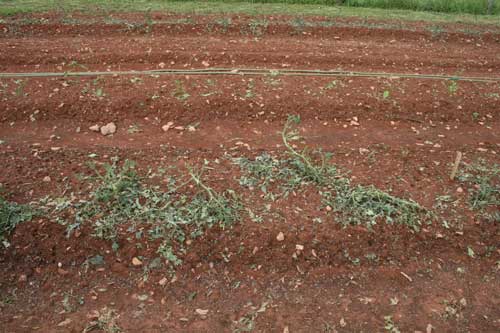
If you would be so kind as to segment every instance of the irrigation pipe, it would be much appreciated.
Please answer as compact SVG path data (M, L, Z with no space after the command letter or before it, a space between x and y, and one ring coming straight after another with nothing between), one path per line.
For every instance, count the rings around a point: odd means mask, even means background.
M423 79L446 80L477 82L489 82L491 83L500 82L500 77L476 77L443 75L421 74L387 73L381 72L366 72L352 71L330 70L312 70L290 69L250 69L228 68L209 68L207 69L167 69L163 70L125 71L72 72L29 72L7 73L0 73L0 78L34 78L67 77L125 76L132 75L136 76L153 75L238 75L261 76L316 76L339 77L361 77L384 78L398 79L402 78L407 79Z

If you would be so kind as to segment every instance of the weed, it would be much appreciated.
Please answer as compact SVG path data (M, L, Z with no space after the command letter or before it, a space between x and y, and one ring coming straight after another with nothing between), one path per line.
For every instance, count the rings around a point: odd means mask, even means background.
M70 313L76 311L79 305L81 305L80 306L84 304L84 299L85 298L76 296L73 294L73 290L69 291L71 292L65 292L63 298L61 302L63 309L65 313Z
M88 70L88 67L84 65L79 63L78 61L74 60L73 60L68 63L68 67L75 68L75 67L80 69L87 70Z
M154 23L153 18L152 20L151 8L149 8L144 11L144 20L141 22L130 22L114 18L109 18L107 19L110 23L115 24L121 23L125 25L126 30L130 32L134 32L151 33L153 29Z
M176 80L174 81L175 85L175 88L172 94L172 96L176 98L180 101L184 101L188 99L190 96L190 94L186 92L183 82L180 80Z
M390 91L388 90L384 90L383 95L383 99L385 100L389 98L390 96Z
M325 86L325 88L323 89L330 90L336 88L338 84L337 81L338 80L334 80L330 82Z
M475 257L475 253L473 249L469 246L467 248L467 254L470 258L474 259Z
M450 300L446 300L444 301L445 309L443 314L441 315L446 319L459 319L463 318L463 313L462 313L467 303L465 299L463 298L459 300L454 299Z
M255 322L260 313L266 312L269 302L263 302L260 307L252 306L250 304L250 311L246 315L242 317L235 323L237 327L233 331L234 333L247 332L253 331L255 328Z
M244 97L246 99L254 98L255 94L253 90L255 87L255 83L253 79L249 79L249 82L248 82L246 91Z
M140 78L138 77L134 77L130 79L130 82L133 84L141 83L144 81Z
M279 72L277 71L272 71L269 75L264 78L264 82L269 85L276 87L281 85L281 79L277 78L276 78L279 74Z
M281 134L283 142L287 150L287 152L292 158L292 163L297 170L301 173L304 179L312 181L318 184L324 184L326 177L336 176L337 171L335 167L327 167L326 161L332 156L329 154L321 154L322 162L319 166L315 164L306 147L301 151L297 150L290 142L301 140L297 130L294 126L300 123L300 116L290 116L286 122Z
M476 122L479 120L480 114L477 112L473 112L472 115L472 119L475 123Z
M148 8L144 13L144 30L147 34L148 33L152 32L153 26L153 21L151 13L151 8Z
M216 31L220 31L224 33L226 33L229 29L232 23L232 19L229 17L227 17L216 19L216 21L207 25L207 29L209 32Z
M20 97L25 96L24 90L26 83L26 81L22 80L15 80L14 82L16 85L15 91L14 93L16 97Z
M7 240L7 236L15 229L15 227L19 224L26 221L30 221L33 217L35 213L33 209L26 205L22 205L12 202L6 200L0 196L0 242L2 242L5 247L11 246Z
M217 19L216 22L219 26L221 26L223 32L227 32L232 23L232 19L230 18L219 18L221 19Z
M54 207L53 212L58 216L65 212L71 214L73 222L67 225L68 235L85 223L92 223L95 237L111 240L116 244L120 231L127 225L127 231L132 232L139 230L135 234L137 239L141 237L144 228L151 239L158 239L162 241L157 251L174 265L181 263L174 250L173 241L184 242L188 236L194 238L202 235L205 230L216 225L224 228L229 226L238 219L241 208L235 193L229 190L223 193L217 192L205 184L202 179L203 169L197 170L189 167L189 178L178 185L174 177L168 177L167 190L163 190L157 185L147 185L136 171L134 162L126 160L120 168L117 164L118 160L114 159L112 164L103 165L104 173L97 169L95 165L91 164L91 169L95 171L95 176L90 178L92 190L88 199L73 203L63 200L53 200L49 205ZM179 190L191 183L197 191L189 195L180 193Z
M241 158L235 160L244 173L240 179L240 184L249 188L260 187L261 191L268 195L268 186L277 183L285 195L291 191L303 185L310 184L317 186L323 199L324 204L333 207L334 211L341 215L343 224L359 224L364 223L372 227L379 220L384 220L388 223L397 223L407 225L417 231L422 220L428 220L433 215L414 201L398 198L372 186L352 185L350 180L345 174L341 173L335 165L328 163L332 155L318 151L311 154L307 148L300 149L293 143L301 140L296 125L300 122L300 118L296 116L290 116L286 122L281 134L286 151L287 158L282 159L274 158L267 154L263 154L252 160ZM272 200L276 197L272 194Z
M496 164L488 165L484 160L480 160L470 165L466 165L465 168L461 169L457 179L463 184L470 186L470 198L469 202L472 209L481 211L485 217L489 217L498 221L498 214L493 213L492 215L487 214L488 208L494 208L500 206L500 165Z
M131 124L127 130L128 133L131 134L138 133L142 132L142 131L139 126L140 125L134 124L132 126Z
M90 332L94 330L101 330L107 333L115 333L122 332L122 330L117 323L119 316L115 310L105 307L99 311L95 315L95 320L91 321L83 331L83 333Z
M15 303L17 299L17 293L16 295L17 288L13 288L10 292L8 291L4 291L0 296L0 309L2 309L8 305L11 305Z
M293 28L294 29L293 34L299 35L303 33L304 32L307 25L306 24L305 20L301 17L295 17L294 19L290 21L290 24Z
M431 35L433 39L437 39L441 37L446 31L441 26L437 25L432 25L428 27L428 29L431 33Z
M377 219L382 218L388 223L399 223L407 225L415 229L421 224L420 217L427 211L415 202L395 197L372 186L352 186L348 178L339 174L335 166L327 166L326 161L329 157L321 154L322 164L316 165L305 149L300 153L290 145L289 141L299 139L297 132L289 129L292 123L297 124L300 119L292 117L285 125L282 135L284 144L294 159L296 164L302 172L303 176L319 185L323 185L327 190L322 192L324 202L333 207L335 211L341 213L345 224L355 224L366 223L370 226L376 224ZM333 190L336 195L331 195Z
M334 211L340 213L343 218L343 224L358 224L365 223L369 226L375 225L379 219L385 220L385 222L390 224L395 223L406 225L418 231L422 219L429 219L429 213L417 203L413 201L399 198L391 195L373 186L351 185L349 180L345 179L335 188L335 197L329 192L324 192L324 202L328 205L334 208Z
M458 90L458 84L456 80L452 80L448 86L448 90L450 94L451 95L455 95Z
M269 23L266 19L260 20L256 19L252 19L248 24L248 28L250 32L253 36L262 36L265 32L266 31L269 24Z
M387 332L394 333L399 333L401 332L398 327L397 327L393 321L392 316L384 316L385 327L384 325L384 327Z
M93 80L92 79L92 83L87 83L84 87L81 92L84 96L85 95L89 94L95 98L101 99L102 98L106 96L103 89L99 84L102 79L98 78L97 78Z

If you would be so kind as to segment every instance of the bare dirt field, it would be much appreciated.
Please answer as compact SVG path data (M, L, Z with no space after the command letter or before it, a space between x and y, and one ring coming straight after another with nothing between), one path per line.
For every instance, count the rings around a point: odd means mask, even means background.
M271 69L268 75L119 75L0 78L0 194L8 201L32 206L31 218L6 235L0 253L0 331L5 332L437 332L500 332L500 211L500 30L497 26L449 24L437 25L356 19L341 19L204 15L124 14L102 17L79 15L61 18L60 13L12 16L0 21L0 73L113 71L227 68ZM494 78L488 81L342 76L284 76L278 71L289 69L316 69ZM462 154L454 180L450 178L458 151ZM117 128L109 134L101 127L112 122Z

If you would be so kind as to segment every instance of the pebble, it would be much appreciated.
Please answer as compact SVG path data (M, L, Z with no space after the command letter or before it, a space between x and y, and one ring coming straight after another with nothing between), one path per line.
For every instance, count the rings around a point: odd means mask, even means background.
M162 126L162 130L165 132L166 132L173 127L174 123L170 121L171 122L169 122L165 125Z
M58 327L61 327L69 325L72 321L72 320L68 318L63 321L57 324Z
M361 155L366 154L370 152L369 149L363 148L359 148L359 152Z
M90 126L89 129L90 131L99 132L100 128L99 125L95 124L97 125Z
M50 182L51 180L50 176L46 176L43 178L43 182Z
M158 282L160 286L165 286L168 281L169 280L165 277L163 278Z
M198 315L203 316L207 315L209 311L208 309L196 309L195 311Z
M281 232L280 231L276 237L277 241L281 241L280 242L284 240L285 238L284 234Z
M132 260L132 264L135 266L140 266L142 265L142 261L136 257L135 256Z
M105 136L107 135L114 134L116 131L116 125L113 123L115 122L111 122L107 124L106 125L101 127L100 130L101 134Z

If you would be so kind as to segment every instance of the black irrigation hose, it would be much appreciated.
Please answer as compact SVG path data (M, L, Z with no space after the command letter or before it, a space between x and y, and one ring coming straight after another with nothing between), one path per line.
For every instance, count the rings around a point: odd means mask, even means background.
M399 79L397 78L418 79L451 80L458 81L481 82L489 82L491 83L500 82L500 77L475 77L444 75L420 74L389 73L377 72L366 72L333 70L311 70L289 69L249 69L227 68L209 68L205 69L169 69L137 71L116 71L94 72L38 72L16 73L0 73L0 78L28 78L61 77L109 76L137 75L235 75L288 76L320 76L343 77L363 77L386 78Z

